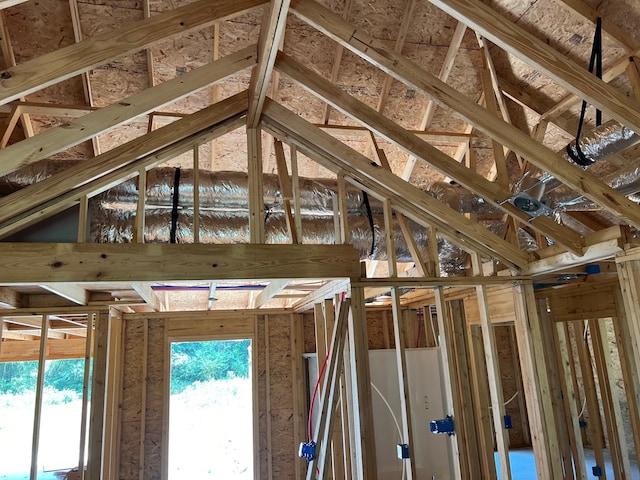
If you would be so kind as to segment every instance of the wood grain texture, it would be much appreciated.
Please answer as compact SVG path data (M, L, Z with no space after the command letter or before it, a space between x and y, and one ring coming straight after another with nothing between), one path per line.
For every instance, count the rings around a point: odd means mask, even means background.
M210 127L239 114L246 109L247 101L246 92L242 92L164 127L153 131L139 138L115 148L97 157L89 164L81 163L67 169L60 173L0 199L0 222L6 222L17 215L54 199L59 199L65 193L93 181L146 156L157 153L175 143L189 138Z
M434 224L455 243L502 260L507 264L520 266L527 262L526 255L516 248L490 232L476 222L470 220L432 197L428 194L391 173L377 166L371 165L370 160L271 100L265 102L263 126L277 137L287 136L287 140L297 144L300 151L327 168L336 171L342 170L352 179L380 197L391 199L395 209L422 225Z
M475 103L469 102L468 98L440 80L407 58L398 54L364 32L355 28L312 0L293 0L291 6L293 12L299 17L345 47L412 88L430 97L439 104L451 109L461 118L542 169L549 172L564 183L592 200L630 224L640 227L640 208L628 199L603 183L594 176L569 163L560 156L533 139L523 132L496 117ZM632 103L624 96L627 107ZM640 117L640 106L634 116Z
M0 257L3 268L0 272L0 283L7 285L33 282L150 281L232 279L301 278L331 278L360 276L359 253L351 245L244 245L174 244L85 244L4 243Z
M0 81L0 104L6 103L95 68L111 60L153 45L165 39L219 22L265 3L264 0L223 0L213 3L207 0L200 1L181 7L88 39L76 44L70 45L3 71L3 77Z
M547 75L567 90L597 107L634 131L640 131L640 103L628 97L595 76L572 60L561 54L545 43L519 26L502 17L499 13L477 0L429 0L435 5L484 36L503 49Z
M37 135L0 150L0 176L48 157L78 144L99 134L110 130L133 119L184 97L251 66L255 63L257 56L256 49L254 45L152 88L131 96L119 102L92 112L58 127L47 130ZM47 112L48 116L56 112Z
M475 171L467 168L444 153L401 127L391 120L364 104L286 55L280 53L276 61L276 69L289 76L310 92L327 102L334 108L361 123L374 132L457 182L482 197L488 202L525 223L531 218L506 200L511 197L510 191L476 173ZM551 227L547 221L531 222L532 227L544 235L550 236L562 245L575 252L581 252L581 238L566 228Z

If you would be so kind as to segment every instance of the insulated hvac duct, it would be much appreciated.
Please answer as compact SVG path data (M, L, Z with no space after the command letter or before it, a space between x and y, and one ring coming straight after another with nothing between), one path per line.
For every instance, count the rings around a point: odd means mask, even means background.
M200 242L223 244L245 243L249 241L248 193L248 175L242 172L201 172L199 178ZM138 196L136 180L129 180L94 197L91 203L91 241L117 243L133 241L133 235ZM336 242L335 234L334 203L338 186L334 179L300 179L300 200L303 242L309 244L332 244ZM349 216L349 242L358 249L362 259L387 260L386 235L381 202L369 196L370 218L368 214L363 191L347 184L346 199ZM162 243L169 242L172 211L172 194L175 168L158 168L148 172L147 180L144 241ZM267 243L290 243L282 199L276 175L265 174L263 178L265 209L265 234ZM178 243L190 243L194 241L193 226L193 171L181 168L176 238ZM463 275L466 262L466 254L456 246L444 240L439 240L439 259L443 276ZM393 227L397 261L413 261L398 223L394 217ZM409 220L412 235L423 258L427 257L428 245L426 229Z
M515 187L515 193L510 202L533 217L544 215L551 216L554 210L567 208L587 201L582 196L574 192L567 193L556 191L563 184L547 171L537 178L524 177ZM610 121L597 128L591 135L580 137L580 149L586 160L577 163L575 159L579 156L575 141L571 142L566 148L559 152L567 161L585 170L590 166L615 153L620 152L640 142L640 136L634 132L614 121ZM611 182L611 186L625 194L625 188L635 182L640 188L636 170L635 175L627 174ZM636 190L628 193L635 193L640 190Z

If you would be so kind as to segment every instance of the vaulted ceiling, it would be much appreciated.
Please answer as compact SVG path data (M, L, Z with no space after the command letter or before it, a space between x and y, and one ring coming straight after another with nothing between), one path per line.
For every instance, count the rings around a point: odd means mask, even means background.
M216 172L246 172L246 227L231 227L217 219L231 233L201 237L199 241L322 242L298 223L301 179L327 179L335 183L335 202L322 215L348 210L349 189L368 192L388 222L398 223L398 241L407 243L408 256L399 268L414 267L421 275L438 275L435 258L439 244L441 264L453 259L447 249L460 248L525 273L546 270L538 263L553 255L571 255L569 266L612 255L640 226L640 210L633 195L640 192L638 147L634 138L585 170L566 159L562 153L578 131L582 98L589 102L581 134L599 141L594 105L615 130L640 131L640 40L635 38L640 20L640 6L633 0L496 0L483 3L478 0L342 0L128 1L0 1L2 64L0 75L0 112L4 118L0 148L0 239L21 239L24 231L41 232L42 220L79 206L80 219L89 210L89 241L158 240L147 225L135 221L135 210L146 207L135 199L123 210L125 188L109 196L108 189L128 180L134 192L139 172L164 167L166 189L176 180L165 168L200 169L185 180L206 182ZM525 178L557 182L552 194L542 195L541 214L513 201ZM259 193L270 180L259 172L276 176L278 208L287 222L278 241L263 231L272 206ZM597 16L602 18L602 81L588 70ZM617 247L594 255L592 245L613 239ZM187 210L193 219L199 194L192 191ZM388 275L389 267L372 263L370 273ZM129 235L110 235L124 221ZM394 241L381 228L377 234L385 245ZM423 245L415 228L425 229ZM169 214L169 204L153 206Z

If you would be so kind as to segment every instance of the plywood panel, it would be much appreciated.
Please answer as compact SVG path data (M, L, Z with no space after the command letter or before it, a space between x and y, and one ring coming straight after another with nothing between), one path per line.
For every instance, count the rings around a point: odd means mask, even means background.
M487 293L489 306L489 310L491 323L513 323L515 316L515 310L512 292L510 287L487 287ZM468 323L473 324L479 324L480 320L479 318L478 303L474 293L470 293L464 297L465 301L465 313Z

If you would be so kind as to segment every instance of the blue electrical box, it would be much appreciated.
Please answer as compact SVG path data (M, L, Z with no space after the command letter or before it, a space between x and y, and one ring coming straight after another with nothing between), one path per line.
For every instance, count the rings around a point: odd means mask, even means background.
M586 266L586 271L587 275L590 275L597 274L601 273L600 265L596 264L591 264Z
M409 452L409 448L407 444L398 444L397 447L397 454L399 459L407 459L410 457Z
M310 462L315 458L316 443L314 441L310 441L304 444L304 442L300 444L298 453L300 458L303 458Z
M447 415L444 419L434 420L430 422L430 431L435 434L440 434L445 433L450 436L454 434L455 427L454 425L453 416Z
M513 428L512 419L510 415L504 415L504 428L507 429L511 429Z
M592 467L592 472L594 477L602 477L603 474L602 469L602 468L597 465Z

